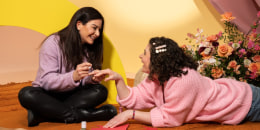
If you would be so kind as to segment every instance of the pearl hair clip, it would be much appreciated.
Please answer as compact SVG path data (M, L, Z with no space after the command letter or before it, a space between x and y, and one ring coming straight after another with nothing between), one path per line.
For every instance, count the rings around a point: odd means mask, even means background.
M163 45L155 47L155 52L158 53L164 52L167 51L166 46L167 45Z

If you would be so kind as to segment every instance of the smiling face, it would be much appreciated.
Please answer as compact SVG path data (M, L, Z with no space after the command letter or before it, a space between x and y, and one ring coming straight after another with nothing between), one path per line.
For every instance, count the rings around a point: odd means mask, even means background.
M149 75L150 70L149 68L150 64L150 45L148 44L145 49L144 52L145 53L142 53L139 57L141 60L143 64L143 66L142 70L144 73L148 73Z
M96 20L91 20L84 25L83 24L82 22L78 21L77 24L77 28L79 32L81 39L82 43L93 44L95 39L99 37L101 32L100 31L102 27L102 20L100 19L94 19Z

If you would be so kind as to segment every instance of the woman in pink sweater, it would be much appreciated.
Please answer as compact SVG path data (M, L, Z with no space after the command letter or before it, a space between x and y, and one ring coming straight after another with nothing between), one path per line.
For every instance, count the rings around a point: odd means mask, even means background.
M222 124L231 124L233 125L241 123L243 121L260 121L260 88L254 86L249 84L231 79L224 78L213 80L207 77L201 75L196 70L198 66L196 62L190 57L186 55L176 42L170 39L162 37L151 38L143 54L139 55L143 65L142 71L149 74L149 76L137 86L131 88L126 85L123 79L119 74L108 69L97 72L93 71L91 74L96 78L100 78L100 76L109 75L104 81L115 80L118 94L117 101L122 105L129 109L123 112L122 112L110 120L104 127L108 128L112 128L124 123L129 119L134 119L153 126L154 127L173 127L182 125L185 123L208 122L218 122ZM137 110L151 108L150 112L138 111Z

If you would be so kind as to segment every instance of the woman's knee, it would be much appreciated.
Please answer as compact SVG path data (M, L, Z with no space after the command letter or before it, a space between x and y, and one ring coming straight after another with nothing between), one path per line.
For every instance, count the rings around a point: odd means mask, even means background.
M93 86L91 87L95 88L97 95L97 97L103 97L107 98L108 92L107 88L103 85L101 84L93 84Z
M23 104L23 106L32 100L34 100L37 95L39 91L42 91L41 88L29 86L27 86L23 88L19 91L18 96L18 98L22 106Z
M90 102L92 99L95 103L94 104L98 103L99 104L103 102L107 99L108 94L108 90L107 89L104 85L100 84L93 84L87 87L90 89L87 89L83 92L85 96L83 96L85 100L86 98L86 102L90 103ZM87 96L86 94L87 92Z

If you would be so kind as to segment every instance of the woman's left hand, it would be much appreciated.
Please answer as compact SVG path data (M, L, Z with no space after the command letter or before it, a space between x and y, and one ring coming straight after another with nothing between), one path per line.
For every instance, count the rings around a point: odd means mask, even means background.
M103 79L104 81L105 75L101 75L99 76L94 76L93 75L92 80L96 82L101 82ZM89 74L94 75L100 72L100 70L95 70L93 71Z
M125 111L121 113L120 113L106 123L103 127L104 128L113 128L119 125L124 123L129 120L132 116L132 112L131 110L127 110Z

